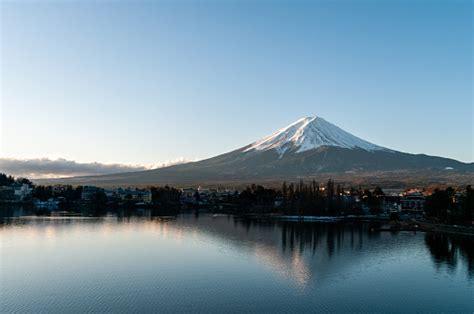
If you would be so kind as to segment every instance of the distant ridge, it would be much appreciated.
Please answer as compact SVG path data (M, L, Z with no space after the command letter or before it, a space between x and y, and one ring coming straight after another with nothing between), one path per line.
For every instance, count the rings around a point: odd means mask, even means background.
M49 180L47 182L79 184L112 185L161 185L165 184L184 185L211 184L225 183L229 185L239 182L267 182L289 180L301 178L315 178L340 177L352 182L365 178L374 181L403 180L403 177L418 176L411 178L430 183L460 182L464 183L473 181L474 163L464 163L452 159L421 154L410 154L382 147L364 140L349 133L320 117L305 117L283 128L244 147L209 159L152 170L89 177Z

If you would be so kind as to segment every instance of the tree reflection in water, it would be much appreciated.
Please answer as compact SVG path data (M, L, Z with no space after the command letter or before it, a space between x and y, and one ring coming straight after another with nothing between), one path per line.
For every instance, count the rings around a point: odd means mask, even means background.
M408 243L387 241L387 234L381 239L383 232L377 231L379 224L357 223L328 223L281 221L263 221L247 219L234 219L234 226L243 225L247 231L256 229L261 231L271 229L279 230L281 234L279 246L283 254L291 254L295 252L301 255L307 250L311 250L312 256L324 252L328 259L333 259L347 249L358 251L366 249L367 245L373 245L379 240L385 243L380 249L404 249L400 246ZM451 274L461 264L465 264L469 277L474 279L474 238L460 235L436 233L426 233L423 238L438 271L444 265ZM267 238L261 233L260 240ZM391 235L397 238L397 231Z
M425 238L425 242L431 254L433 260L437 268L440 269L443 265L447 266L449 271L453 272L458 264L458 259L463 259L467 266L468 276L472 278L474 277L474 238L466 236L437 233L426 233Z
M238 248L242 246L264 248L266 254L272 254L280 259L281 263L291 263L296 255L303 256L302 263L306 263L310 274L318 271L322 272L335 264L341 265L345 263L351 264L355 258L363 257L363 252L369 250L368 254L385 251L392 251L396 254L401 254L417 245L424 250L423 241L413 240L408 237L399 237L403 234L379 232L376 224L370 223L325 223L292 221L258 220L228 215L215 217L211 215L196 215L188 216L184 215L179 217L169 226L186 226L191 230L198 230L229 241ZM418 235L424 237L424 244L428 250L436 268L440 271L444 269L452 274L460 264L466 266L468 278L474 278L474 237L437 233L422 233ZM20 208L11 208L4 209L0 222L0 228L9 226L10 224L19 225L34 223L53 224L73 224L78 222L67 218L50 220L46 219L31 220L17 219L21 216L31 214ZM121 215L116 215L117 223L126 222L131 218L138 219L135 215ZM86 223L102 223L101 216L94 219L88 219ZM160 219L156 224L164 224ZM350 261L346 260L349 255Z

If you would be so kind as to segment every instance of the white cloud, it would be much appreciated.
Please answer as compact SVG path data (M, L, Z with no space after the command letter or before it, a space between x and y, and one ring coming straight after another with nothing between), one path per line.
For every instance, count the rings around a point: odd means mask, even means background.
M153 169L171 166L196 161L194 160L187 159L183 157L180 157L172 160L168 160L161 163L158 163L147 166L148 169Z
M113 164L107 164L95 162L89 163L81 163L60 158L56 159L43 158L29 159L0 158L0 172L19 177L25 177L33 179L44 178L54 178L80 176L99 175L147 170L189 162L184 158L180 158L159 164L145 165L131 165L115 163Z

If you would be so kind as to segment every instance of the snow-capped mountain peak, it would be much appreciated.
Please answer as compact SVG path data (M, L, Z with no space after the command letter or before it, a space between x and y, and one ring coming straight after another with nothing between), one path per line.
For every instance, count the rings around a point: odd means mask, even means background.
M265 151L275 149L281 157L286 151L293 150L298 153L324 146L333 146L352 149L357 148L368 151L387 150L382 147L368 142L349 133L319 117L305 117L277 131L272 134L257 141L252 144L244 150L245 152L256 151Z

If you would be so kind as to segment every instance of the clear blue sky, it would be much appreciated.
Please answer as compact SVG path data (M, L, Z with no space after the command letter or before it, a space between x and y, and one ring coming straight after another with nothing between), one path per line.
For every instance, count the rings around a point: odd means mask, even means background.
M473 49L472 3L468 1L309 1L296 3L292 1L201 1L137 2L91 1L13 2L1 1L1 156L21 158L60 157L85 162L155 163L182 157L200 159L241 147L302 117L318 115L356 135L379 145L408 152L445 156L473 162Z

